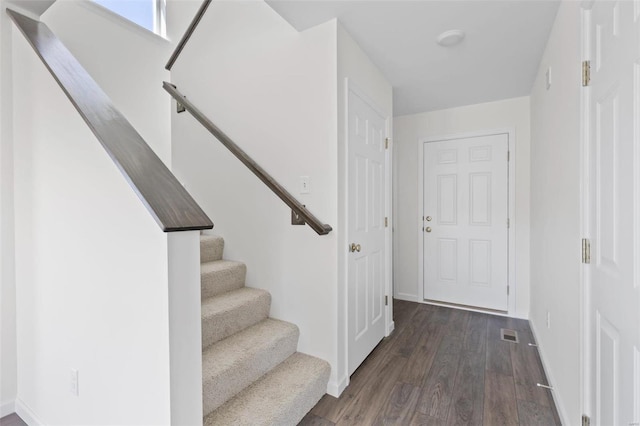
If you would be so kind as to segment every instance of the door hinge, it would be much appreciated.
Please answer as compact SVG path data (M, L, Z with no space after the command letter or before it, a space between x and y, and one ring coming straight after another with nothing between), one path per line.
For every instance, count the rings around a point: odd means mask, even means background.
M582 415L582 426L590 426L590 418L586 415Z
M590 80L590 74L591 70L590 61L586 60L582 62L582 86L589 86Z
M510 159L510 151L507 151L507 160L509 163Z
M388 217L385 217L384 223L386 228L387 226L388 228Z
M385 295L385 306L388 306L388 297L389 296Z
M510 228L510 220L511 219L507 218L507 228Z
M507 285L507 296L511 295L510 294L510 287L511 286Z
M582 238L582 263L586 264L590 264L591 257L590 248L590 240L586 238Z
M389 148L389 144L390 138L386 138L385 141L385 149L388 149Z

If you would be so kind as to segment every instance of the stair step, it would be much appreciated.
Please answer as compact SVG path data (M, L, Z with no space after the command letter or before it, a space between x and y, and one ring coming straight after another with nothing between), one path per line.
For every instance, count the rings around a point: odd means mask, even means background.
M234 290L244 287L245 282L247 268L244 263L226 260L218 260L201 264L201 300Z
M201 263L209 262L218 260L222 260L224 245L224 239L220 236L208 234L202 234L200 237L200 251Z
M244 390L212 413L205 417L204 426L223 425L296 425L309 412L325 393L330 371L329 364L322 360L299 353L295 353L252 385Z
M243 287L202 301L202 340L203 348L206 348L212 344L260 322L267 318L270 310L271 297L268 292L258 289Z
M298 327L293 324L273 319L267 319L238 333L214 344L203 352L203 399L205 415L210 413L286 359L296 351L299 333Z

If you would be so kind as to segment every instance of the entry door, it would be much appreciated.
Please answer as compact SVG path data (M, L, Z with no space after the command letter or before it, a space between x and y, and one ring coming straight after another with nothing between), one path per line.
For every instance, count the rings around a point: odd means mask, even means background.
M386 120L368 103L362 97L350 90L348 97L348 223L349 246L344 249L349 251L348 266L348 362L349 374L352 374L385 335L385 227L386 191L385 187L386 165L385 141L386 137Z
M424 143L424 176L423 243L424 299L429 300L506 311L508 307L508 134L494 135Z
M587 146L589 159L588 200L588 231L591 242L591 263L585 266L588 297L587 311L588 353L586 358L590 384L585 385L593 425L621 425L640 424L640 228L640 23L640 4L636 1L595 1L590 12L591 74L590 87L586 90L589 107Z

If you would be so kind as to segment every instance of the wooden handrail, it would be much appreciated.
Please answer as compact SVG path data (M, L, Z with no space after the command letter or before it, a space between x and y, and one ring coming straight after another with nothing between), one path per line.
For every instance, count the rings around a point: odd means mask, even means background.
M65 46L51 31L47 25L11 10L7 9L8 14L20 30L86 123L115 163L147 209L164 232L210 229L214 226L212 222L166 166L113 104L109 98Z
M326 235L333 229L330 225L322 223L319 219L312 214L290 193L271 176L221 130L214 124L183 95L178 90L175 85L164 81L163 85L164 89L178 102L198 121L224 145L234 155L264 183L288 206L310 226L314 231L320 235Z
M170 70L195 30L210 4L212 0L204 0L185 33L176 47L165 67L166 70Z

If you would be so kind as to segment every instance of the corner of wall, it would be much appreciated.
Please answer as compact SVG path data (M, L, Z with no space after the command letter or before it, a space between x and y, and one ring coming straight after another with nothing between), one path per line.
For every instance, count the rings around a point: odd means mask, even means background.
M0 299L1 303L0 310L1 319L0 340L0 398L0 417L14 411L14 403L17 393L17 349L16 316L15 255L14 232L13 121L12 46L12 23L6 13L1 13L0 18ZM0 0L0 11L4 11L7 2Z
M27 425L32 426L44 426L47 424L42 421L28 405L18 398L15 402L15 412Z

